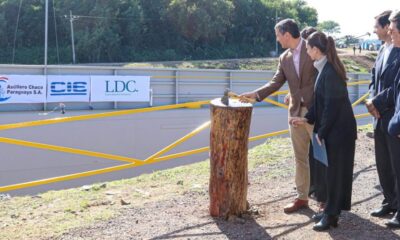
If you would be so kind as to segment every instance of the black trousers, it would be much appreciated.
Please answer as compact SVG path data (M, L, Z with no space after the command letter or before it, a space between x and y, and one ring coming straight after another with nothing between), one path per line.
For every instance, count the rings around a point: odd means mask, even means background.
M351 207L353 172L355 149L355 140L347 139L343 139L340 141L333 141L325 140L327 151L329 165L326 169L326 186L327 196L324 212L329 215L340 215L341 211L344 210L349 211Z
M326 202L327 197L326 184L326 167L321 163L313 157L313 150L311 142L310 145L309 154L310 176L310 195L313 194L315 198L318 202Z
M376 128L374 131L375 149L376 164L377 168L378 175L384 198L382 205L387 206L394 209L400 209L399 202L400 204L400 187L398 183L400 182L400 140L389 135L387 131L387 127L380 121L378 121Z
M310 183L309 196L310 196L315 193L315 186L313 172L314 165L313 150L312 145L312 141L310 141L309 152L309 158L310 176Z

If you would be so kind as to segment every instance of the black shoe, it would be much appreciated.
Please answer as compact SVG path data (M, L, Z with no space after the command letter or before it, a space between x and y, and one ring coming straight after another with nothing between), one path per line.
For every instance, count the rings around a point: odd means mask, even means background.
M400 228L400 222L399 220L400 214L398 214L398 211L391 220L390 220L386 223L385 224L390 228Z
M368 132L367 131L366 136L373 139L374 137L374 132Z
M330 215L324 214L322 218L318 223L313 226L313 230L317 231L321 231L328 230L330 227L331 226L336 228L338 225L338 216L336 215Z
M323 218L324 214L324 212L320 212L315 214L311 217L316 223L318 222Z
M370 215L376 217L383 217L389 214L397 212L396 211L396 210L391 208L388 206L382 206L382 207L371 212Z
M316 190L314 186L310 186L309 193L308 194L309 198L315 199L315 196Z

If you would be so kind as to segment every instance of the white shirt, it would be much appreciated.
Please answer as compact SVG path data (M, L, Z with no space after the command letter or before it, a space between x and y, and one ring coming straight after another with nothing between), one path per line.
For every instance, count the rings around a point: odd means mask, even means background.
M383 61L383 65L382 67L384 68L386 64L392 49L393 49L393 45L392 43L388 45L385 42L385 44L384 47L385 45L383 52L384 50Z
M316 69L317 69L318 73L315 83L314 87L314 91L315 91L317 84L319 81L320 75L323 69L327 62L327 58L328 57L324 56L320 59L315 61L314 62L313 64Z
M302 46L303 41L302 38L299 42L299 43L295 49L291 49L292 55L293 53L293 60L296 72L298 77L300 78L300 58Z

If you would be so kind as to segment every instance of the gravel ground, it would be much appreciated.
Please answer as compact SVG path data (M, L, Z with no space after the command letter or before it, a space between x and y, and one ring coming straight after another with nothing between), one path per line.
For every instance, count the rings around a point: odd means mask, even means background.
M106 222L99 223L87 228L73 230L56 239L297 239L381 239L400 239L400 230L393 230L386 228L385 223L389 218L383 219L370 217L369 212L378 206L382 200L374 159L373 140L366 137L364 133L360 133L357 143L353 190L352 208L351 212L343 212L339 221L339 227L326 232L316 232L312 230L313 223L311 217L317 209L315 200L310 202L310 208L293 214L285 214L282 208L293 199L295 195L293 171L293 160L287 159L271 164L262 165L250 173L250 185L248 191L248 197L251 207L250 213L241 218L226 220L211 218L208 213L208 194L207 189L193 192L188 192L165 201L149 203L141 207L128 206L122 210L121 216Z

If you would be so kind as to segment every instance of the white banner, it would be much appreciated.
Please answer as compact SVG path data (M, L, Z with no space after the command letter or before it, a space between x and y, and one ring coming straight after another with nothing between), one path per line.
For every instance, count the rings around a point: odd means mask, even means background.
M90 88L90 76L85 76L79 75L81 76L71 75L48 75L48 80L47 82L48 86L47 91L47 102L89 102Z
M0 104L9 103L44 103L46 100L46 80L45 76L37 75L8 75L0 77Z
M150 76L91 76L91 102L105 102L109 101L114 102L145 102L150 101Z

